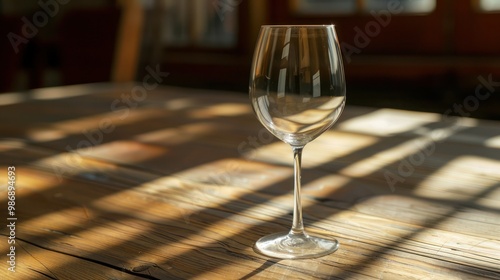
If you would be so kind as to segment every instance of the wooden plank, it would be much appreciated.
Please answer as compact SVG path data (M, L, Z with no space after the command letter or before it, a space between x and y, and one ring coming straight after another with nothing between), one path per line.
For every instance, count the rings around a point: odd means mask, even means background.
M14 271L7 271L4 268L0 273L3 279L97 279L136 279L139 274L122 270L118 267L110 267L105 263L97 263L90 259L85 259L58 252L29 243L18 239L16 243L16 255L17 263ZM60 264L64 264L71 269L56 269Z
M458 225L465 229L478 226L470 218L464 218L448 228L438 226L443 222L454 218L449 209L436 208L436 216L422 216L415 204L419 202L430 210L429 203L409 197L402 201L400 196L384 196L359 202L348 209L342 209L334 202L316 196L310 192L304 200L306 222L310 231L337 237L343 244L339 252L318 261L310 260L305 262L269 261L251 250L252 243L261 235L278 230L286 230L290 224L290 194L272 195L235 185L197 183L173 177L164 177L114 165L107 178L90 177L84 172L59 182L56 176L32 163L25 167L19 166L19 201L30 201L29 205L23 205L18 218L24 221L19 229L19 237L34 244L41 244L51 250L105 264L109 267L121 267L130 273L136 272L156 277L205 278L227 276L229 267L230 278L253 276L271 277L279 275L294 275L313 276L320 279L330 276L344 277L372 277L375 270L386 278L438 277L477 278L499 276L499 244L489 232L499 229L500 225L485 224L485 228L476 230L476 237L454 232ZM80 263L70 264L58 262L48 268L52 271L70 271ZM478 216L484 216L488 212L475 210ZM126 174L130 179L117 179ZM24 184L23 176L31 179ZM251 167L242 166L242 172ZM262 164L262 170L270 167ZM403 263L406 270L400 270Z
M111 87L103 85L90 85L34 91L27 101L3 106L0 116L16 115L11 122L0 123L2 134L23 139L0 140L0 171L14 164L17 170L17 194L19 226L16 233L21 246L27 249L19 262L19 274L24 278L50 277L62 279L80 278L82 271L103 271L95 274L95 279L211 279L279 279L288 278L319 279L469 279L500 278L500 208L498 123L464 119L456 126L443 122L439 115L403 111L348 107L340 123L305 148L303 162L303 203L306 228L309 232L339 239L342 245L336 253L319 259L295 261L269 259L254 252L251 245L262 235L277 231L287 231L291 224L292 156L288 146L271 138L253 116L245 96L198 90L164 88L148 93L148 98L129 109L127 117L120 118L125 111L111 111L110 104L130 92L130 86ZM84 132L99 129L101 120L109 120L117 127L92 145L77 146L84 140L90 141ZM6 204L6 176L0 176L0 204ZM44 112L46 104L58 104L66 108ZM399 179L392 184L387 180L388 173ZM58 91L67 92L70 97L57 97ZM7 243L1 242L0 251L5 252ZM6 228L1 228L0 234L7 236ZM432 138L439 131L440 137Z

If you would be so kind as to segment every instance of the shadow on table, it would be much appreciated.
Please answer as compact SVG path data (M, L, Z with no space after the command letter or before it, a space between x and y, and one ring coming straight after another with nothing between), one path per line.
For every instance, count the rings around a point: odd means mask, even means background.
M292 216L288 213L245 229L245 239L236 239L232 236L215 241L204 247L181 253L163 263L151 263L145 266L138 259L125 267L120 267L123 260L116 256L108 256L104 260L100 252L90 252L74 251L64 253L76 258L74 263L65 263L56 268L51 268L52 275L59 270L70 269L79 260L94 262L117 269L124 273L143 277L147 279L180 278L183 273L193 277L222 266L229 266L239 259L259 263L260 267L245 275L242 279L249 279L276 265L276 262L257 255L248 255L241 252L252 245L255 239L269 231L287 230ZM177 232L171 231L182 227L177 226L187 223L184 217L154 222L154 226L141 234L141 240L126 239L102 250L109 252L121 251L122 248L140 247L143 255L157 248L153 245L161 242L162 246L180 244L188 237L199 233L211 225L239 214L254 207L257 201L261 203L263 198L272 199L272 193L285 183L289 185L291 177L262 188L256 193L244 194L220 205L215 209L204 209L191 214L191 224L196 223L196 227L191 227ZM410 239L429 228L435 227L466 207L478 207L475 202L487 196L499 188L499 184L493 184L466 201L442 200L437 201L453 208L434 219L424 219L420 228L398 238L361 257L357 264L340 266L333 261L323 260L320 263L333 267L329 275L318 275L318 278L345 278L356 276L371 264ZM183 163L182 168L192 167L222 159L240 156L235 146L245 139L247 129L241 129L241 122L249 124L248 119L254 117L246 114L229 117L225 116L213 116L209 121L223 126L214 126L214 130L208 130L182 143L171 146L164 143L164 147L179 151L195 150L199 148L200 139L216 138L238 130L241 135L221 146L217 142L207 144L208 149L221 148L221 153L212 153L212 157L195 157ZM64 180L74 180L88 184L108 187L109 189L79 202L80 205L91 205L93 201L127 189L131 189L159 177L182 170L174 163L162 162L162 158L173 158L171 154L160 154L155 157L121 166L127 169L146 172L149 166L167 165L143 180L127 179L112 183L106 180L89 180L81 174L75 174ZM316 169L334 173L363 159L408 141L408 136L413 131L405 131L400 134L391 135L374 144L360 149L315 168ZM312 206L304 207L305 214L323 205L329 211L321 214L323 220L349 209L356 211L353 207L357 201L369 197L356 197L342 207L331 207L332 203L341 203L334 200L336 193L349 191L350 185L371 180L383 180L383 175L386 170L397 170L399 162L390 162L362 178L353 178L343 187L326 195L333 200L325 199ZM111 138L105 140L100 145L118 141L126 141L138 135L165 129L165 124L171 122L172 113L167 112L163 115L124 124L118 127ZM54 141L33 143L41 149L38 160L66 152L52 149L64 144L73 145L82 140L81 135L72 135ZM50 202L57 194L65 191L67 186L62 182L45 191L35 193L22 199L28 201L44 198ZM52 248L57 240L45 235L23 237L21 233L19 239L43 248ZM117 221L130 219L130 214L113 212L102 209L96 209L96 218L106 223L111 216ZM426 176L411 176L411 183L400 187L397 193L408 195L433 172L429 172ZM23 222L27 223L31 219L75 206L66 202L57 207L33 213ZM16 151L1 152L4 164L6 157L17 153L19 161L9 162L18 166L33 165L22 156L23 147ZM191 107L176 112L175 117L183 120L179 123L186 125L201 121L190 116ZM198 267L190 271L170 271L161 267L181 267L188 260L196 260ZM90 229L83 227L74 227L66 229L65 235L77 236L81 232ZM441 169L455 159L451 158L444 161L433 161L433 170ZM213 263L209 259L223 255L230 255L224 262ZM440 128L440 123L430 123L421 127L429 130ZM495 160L500 156L497 150L488 155L477 155ZM392 194L389 188L384 191L373 192L371 196ZM473 268L461 270L464 275L480 273ZM315 222L313 216L308 216L305 221L305 225ZM482 211L497 212L499 210L481 206ZM304 176L303 186L315 179ZM162 146L160 138L149 144ZM257 123L250 124L256 131L261 128ZM406 157L418 154L422 147ZM437 151L446 143L442 143L435 147ZM491 275L499 275L492 267ZM489 137L498 136L494 132ZM139 265L142 270L137 272Z

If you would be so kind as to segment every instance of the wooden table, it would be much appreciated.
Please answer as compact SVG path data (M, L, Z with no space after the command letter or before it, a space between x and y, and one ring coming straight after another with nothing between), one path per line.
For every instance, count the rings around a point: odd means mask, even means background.
M238 93L159 87L146 89L141 85L93 84L52 88L0 95L0 171L1 200L0 279L372 279L500 279L500 122L445 118L437 114L348 106L336 126L305 147L303 161L303 204L306 229L311 233L339 239L341 246L337 252L322 258L306 260L281 260L264 257L252 251L252 244L262 235L288 229L291 224L292 192L292 159L290 147L271 136L254 118L246 95ZM8 186L15 178L15 208L8 216ZM14 247L16 272L9 271L9 255ZM9 167L15 168L14 179L7 176ZM14 231L6 227L14 222Z

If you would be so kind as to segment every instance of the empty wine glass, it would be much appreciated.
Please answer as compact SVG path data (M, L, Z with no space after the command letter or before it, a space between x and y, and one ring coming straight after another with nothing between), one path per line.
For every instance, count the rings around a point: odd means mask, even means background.
M263 25L260 31L254 54L249 86L249 93L253 109L258 119L272 134L292 147L294 162L294 188L293 221L291 231L271 234L260 238L256 243L254 249L258 252L271 257L286 259L311 258L327 255L338 249L339 244L337 240L310 236L304 231L300 194L301 188L301 156L304 146L330 128L339 117L344 107L346 90L343 66L340 49L334 25Z

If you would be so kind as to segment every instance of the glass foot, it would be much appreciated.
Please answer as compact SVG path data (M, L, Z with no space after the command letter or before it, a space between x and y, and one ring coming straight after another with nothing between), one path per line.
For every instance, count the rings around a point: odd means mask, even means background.
M310 236L305 233L301 234L295 234L288 232L282 232L280 233L271 234L261 238L255 243L254 250L259 253L271 257L285 259L296 259L315 258L327 255L337 250L339 246L339 242L334 239L326 239Z

